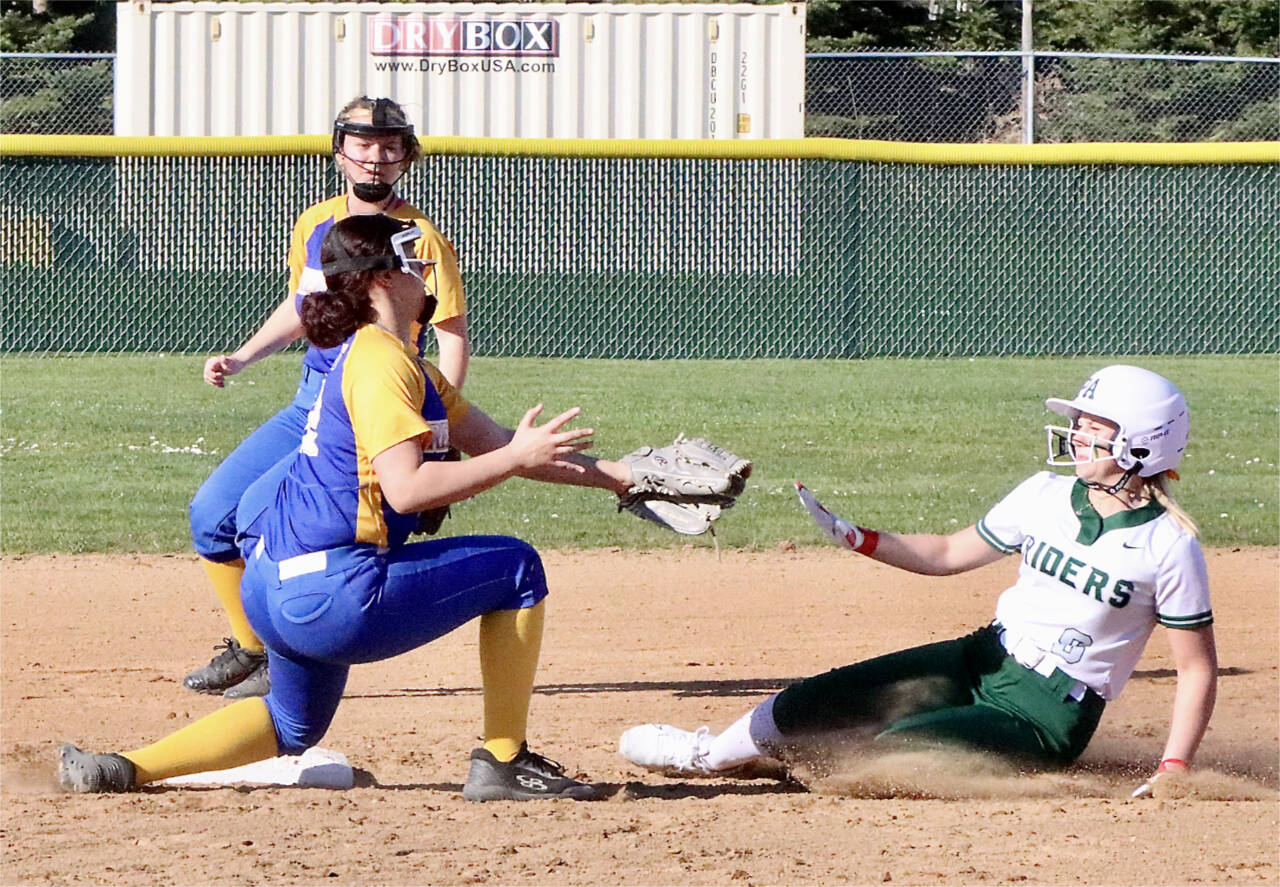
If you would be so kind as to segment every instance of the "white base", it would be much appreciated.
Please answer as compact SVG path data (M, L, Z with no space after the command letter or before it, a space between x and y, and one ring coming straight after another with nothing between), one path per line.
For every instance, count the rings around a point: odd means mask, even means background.
M281 756L229 769L190 774L160 780L157 784L202 787L236 785L272 785L338 789L350 789L354 782L354 771L345 756L338 752L313 746L299 756Z

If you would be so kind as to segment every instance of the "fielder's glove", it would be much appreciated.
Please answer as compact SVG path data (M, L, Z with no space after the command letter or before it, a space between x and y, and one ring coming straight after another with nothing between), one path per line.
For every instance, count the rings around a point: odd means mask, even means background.
M731 507L742 492L752 469L751 462L702 438L687 439L681 435L670 445L661 448L643 447L621 459L631 469L632 485L620 499L619 510L627 510L640 517L685 535L698 535L708 530L726 507Z

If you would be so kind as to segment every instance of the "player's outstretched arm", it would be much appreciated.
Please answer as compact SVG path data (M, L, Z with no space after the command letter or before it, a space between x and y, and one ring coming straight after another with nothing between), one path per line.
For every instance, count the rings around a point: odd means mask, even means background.
M204 363L203 376L206 382L216 387L224 387L226 377L237 373L253 363L288 346L303 334L303 328L294 303L294 299L291 294L271 314L256 333L234 352L212 356Z
M880 533L879 545L871 556L876 560L912 572L927 575L951 575L978 568L1001 559L1004 555L982 540L973 525L949 535L916 534L904 535Z
M797 482L796 487L800 500L823 535L836 544L884 563L912 572L927 575L949 575L966 571L994 562L1004 555L981 539L974 525L949 535L927 534L902 535L872 530L854 525L826 509L803 484Z
M628 466L619 461L598 459L585 455L581 450L565 454L553 464L518 470L515 475L539 481L605 489L621 496L631 485L631 475ZM476 457L509 445L517 430L502 426L473 404L463 418L449 427L453 444L469 456Z
M462 418L450 425L451 441L472 458L461 461L422 461L420 444L415 440L404 441L375 456L372 463L388 503L403 514L449 504L471 497L515 475L552 482L616 489L617 484L605 466L613 464L583 456L581 451L590 445L593 428L566 429L566 425L581 412L576 406L539 425L535 422L542 409L541 403L527 411L516 429L505 429L473 405Z

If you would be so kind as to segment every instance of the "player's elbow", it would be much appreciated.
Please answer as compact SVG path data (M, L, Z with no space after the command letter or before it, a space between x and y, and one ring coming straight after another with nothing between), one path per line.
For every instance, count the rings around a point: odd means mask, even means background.
M418 511L430 506L417 502L421 497L415 495L410 484L406 483L404 478L392 477L393 478L380 479L383 499L385 503L398 513L407 514Z

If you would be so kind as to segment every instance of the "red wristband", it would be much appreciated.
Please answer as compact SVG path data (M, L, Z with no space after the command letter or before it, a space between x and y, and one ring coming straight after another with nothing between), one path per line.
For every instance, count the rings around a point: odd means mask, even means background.
M1158 773L1162 773L1171 770L1189 770L1189 764L1185 761L1175 758L1167 758L1160 761L1156 771Z
M876 531L860 527L857 529L862 533L863 539L862 544L854 549L857 553L870 556L876 550L879 540L879 533Z

